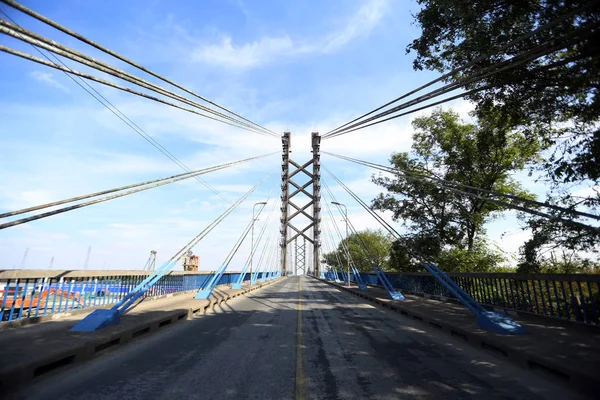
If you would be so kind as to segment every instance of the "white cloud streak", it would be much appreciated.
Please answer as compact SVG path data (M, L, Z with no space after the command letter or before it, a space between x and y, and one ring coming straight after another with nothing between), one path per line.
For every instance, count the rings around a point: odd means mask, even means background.
M236 45L230 35L223 35L220 43L201 46L194 50L192 54L192 60L201 63L212 64L234 69L246 69L270 63L278 59L298 56L302 55L327 54L335 52L344 47L357 38L368 36L371 31L375 28L383 16L387 5L386 0L371 0L364 5L344 23L342 27L322 37L310 40L294 39L287 35L283 35L275 37L266 36L252 42Z
M50 72L34 71L30 73L31 77L37 81L58 89L64 92L68 93L69 89L54 78L54 74Z

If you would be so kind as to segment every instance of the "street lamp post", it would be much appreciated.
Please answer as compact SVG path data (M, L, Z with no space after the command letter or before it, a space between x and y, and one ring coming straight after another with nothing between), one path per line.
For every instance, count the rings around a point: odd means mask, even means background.
M347 241L346 245L347 259L348 267L347 265L348 275L348 287L350 287L350 263L349 244L348 227L347 208L344 204L337 202L332 202L332 204L344 207L344 218L346 226L346 237Z
M255 206L258 205L265 205L268 203L263 201L264 202L258 202L253 205L252 214L251 236L251 241L250 268L250 286L252 286L252 271L253 264L254 242L254 224L257 219L255 217Z

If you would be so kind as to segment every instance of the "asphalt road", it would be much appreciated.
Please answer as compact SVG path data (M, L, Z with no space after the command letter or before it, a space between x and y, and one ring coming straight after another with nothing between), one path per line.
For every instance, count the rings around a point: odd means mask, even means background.
M257 399L482 399L578 399L576 395L546 379L504 362L465 343L395 313L366 304L354 296L311 278L292 277L226 303L220 310L174 326L147 338L141 339L81 366L77 366L41 380L15 395L19 399Z

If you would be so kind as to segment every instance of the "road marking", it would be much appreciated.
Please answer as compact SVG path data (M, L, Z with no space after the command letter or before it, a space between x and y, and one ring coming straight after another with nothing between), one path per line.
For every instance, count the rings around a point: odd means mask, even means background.
M303 344L302 329L302 278L299 277L298 307L297 320L297 332L296 355L296 369L295 392L295 400L304 400L306 396L306 382L303 359L303 353L302 348Z

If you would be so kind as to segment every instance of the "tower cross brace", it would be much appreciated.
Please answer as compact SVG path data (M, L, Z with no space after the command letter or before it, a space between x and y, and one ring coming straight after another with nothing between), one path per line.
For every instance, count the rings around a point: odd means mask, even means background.
M282 273L287 274L287 256L288 244L302 237L303 243L310 242L312 249L312 263L315 275L319 277L320 269L319 259L320 251L320 210L321 187L320 180L320 142L321 138L318 132L311 133L312 159L302 164L296 162L290 158L291 148L291 132L285 132L282 137L282 149L281 220L280 233L281 265ZM294 223L299 217L304 217L308 220L308 224L299 227ZM305 204L299 204L300 198L295 199L299 194L303 194L308 200ZM298 183L299 176L306 176L310 180L303 184ZM296 264L301 260L296 259ZM302 266L306 266L304 261Z

